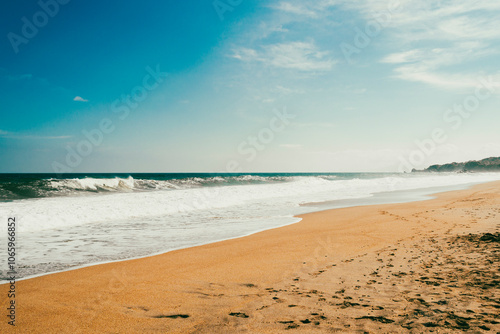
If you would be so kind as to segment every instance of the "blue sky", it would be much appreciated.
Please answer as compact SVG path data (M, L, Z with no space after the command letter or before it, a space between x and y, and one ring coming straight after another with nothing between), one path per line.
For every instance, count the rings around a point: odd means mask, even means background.
M93 1L43 1L2 2L0 13L0 172L131 172L316 171L320 172L365 171L393 171L443 162L476 159L500 155L499 71L500 33L497 27L500 11L500 3L494 0L480 1L365 0L269 1L231 0L209 1L146 1L116 5Z

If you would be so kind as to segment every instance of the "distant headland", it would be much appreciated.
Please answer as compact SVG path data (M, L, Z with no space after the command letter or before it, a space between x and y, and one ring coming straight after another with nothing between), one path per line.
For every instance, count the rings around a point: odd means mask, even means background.
M500 172L500 157L491 157L486 159L463 162L455 162L446 164L429 166L428 168L421 170L412 169L412 172Z

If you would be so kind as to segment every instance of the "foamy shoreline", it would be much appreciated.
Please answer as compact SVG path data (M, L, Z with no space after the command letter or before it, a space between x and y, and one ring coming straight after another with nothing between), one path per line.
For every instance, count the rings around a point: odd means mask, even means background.
M404 275L396 273L420 270L420 263L401 263L402 268L385 266L388 275L379 283L367 284L374 278L362 276L363 271L387 264L396 248L406 254L416 254L423 260L432 254L433 240L471 233L494 232L498 227L500 200L499 181L475 186L471 189L442 193L428 201L356 207L323 211L304 215L301 222L235 239L180 250L140 259L110 263L35 278L18 282L18 329L45 332L77 332L83 328L88 332L147 332L167 331L173 333L196 331L203 333L248 331L262 333L286 332L288 326L300 327L301 331L344 329L372 331L380 327L382 331L407 332L406 324L420 332L426 332L424 319L405 321L393 316L417 304L408 300L405 304L393 303L383 308L386 292L394 294L394 287ZM448 326L438 313L429 321L443 327L444 332L454 332L452 326L478 326L496 328L488 314L482 321L478 316L460 314L453 304L467 301L450 297L447 305L439 306L447 318L455 316ZM357 275L353 268L359 268L360 291L347 284L347 278L354 279ZM454 257L461 254L463 245L449 250ZM372 298L357 296L364 288ZM433 300L422 294L422 299L430 306ZM0 329L8 333L13 330L2 323ZM353 305L343 309L343 300ZM344 295L338 293L346 283ZM402 254L397 261L405 261ZM362 307L363 302L371 307Z
M301 210L301 214L309 213L326 210L357 206L386 204L405 203L424 200L432 198L434 194L447 191L468 189L479 182L464 184L404 190L400 190L389 192L374 193L373 196L349 199L345 200L327 201L316 203L303 203ZM138 259L162 254L178 250L244 237L267 230L278 228L299 222L301 219L291 215L285 219L288 221L281 224L276 224L266 227L255 229L247 233L243 233L226 238L215 239L167 249L135 256L123 256L112 259L74 265L69 264L61 267L64 269L53 270L46 272L41 272L19 277L18 281L79 269L91 266L122 261ZM0 284L7 284L9 280L0 280Z

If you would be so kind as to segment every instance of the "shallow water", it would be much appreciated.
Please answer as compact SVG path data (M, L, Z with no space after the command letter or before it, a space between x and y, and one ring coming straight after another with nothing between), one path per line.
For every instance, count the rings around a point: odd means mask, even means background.
M72 178L58 179L48 176L31 179L32 184L44 184L45 195L40 197L14 200L0 203L0 215L6 222L9 216L17 217L17 279L97 263L139 257L247 235L260 231L298 222L294 215L319 210L359 205L404 202L425 199L427 195L441 191L462 189L472 184L496 180L500 180L500 173L476 174L305 174L205 175L179 174L140 178L136 175L109 176L81 175ZM0 226L1 253L6 254L7 233L6 223ZM7 258L0 256L0 277L6 277ZM167 188L165 182L177 186ZM153 189L152 184L163 185Z

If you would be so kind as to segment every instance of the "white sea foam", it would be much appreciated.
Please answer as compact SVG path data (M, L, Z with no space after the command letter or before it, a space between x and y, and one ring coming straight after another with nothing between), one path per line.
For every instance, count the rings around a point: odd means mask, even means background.
M59 197L25 200L6 203L0 203L0 214L15 213L23 216L23 224L19 226L20 231L29 232L54 228L61 228L83 224L96 224L108 221L123 221L147 218L167 217L171 214L204 210L221 209L239 205L250 204L257 206L264 202L278 205L282 202L293 203L296 207L299 203L366 197L378 192L425 188L486 181L500 179L500 174L496 173L485 174L462 174L407 176L397 176L369 179L331 180L320 177L295 177L294 181L278 183L178 189L174 191L130 192L80 197ZM54 186L63 186L67 188L96 190L103 189L112 189L133 190L137 181L130 177L126 179L73 179L58 181ZM177 189L174 185L166 181L157 181L156 189ZM294 214L293 209L287 209L283 214Z
M150 254L239 236L295 222L293 215L315 210L299 205L303 203L368 197L378 192L417 189L486 182L500 179L500 173L482 173L478 174L425 174L395 175L376 178L345 179L313 176L296 176L285 179L278 177L266 183L264 177L244 176L239 179L263 182L259 184L231 185L204 187L199 185L207 180L190 179L186 184L176 181L120 179L81 179L51 180L53 187L78 190L107 191L86 196L69 196L22 200L0 204L0 217L15 216L19 219L18 231L22 247L19 260L24 266L24 275L37 274L83 264ZM6 224L0 224L0 241L5 246ZM211 183L224 182L228 179L214 179ZM161 189L152 191L134 191L138 189ZM5 265L0 257L0 271Z
M86 178L78 179L80 178L68 179L49 179L49 185L53 188L64 192L79 191L124 191L136 189L137 185L141 185L143 180L135 181L132 176L125 179L121 178L102 179L96 178ZM153 180L146 180L153 184L159 184L159 181ZM156 187L153 189L157 189L160 187Z

